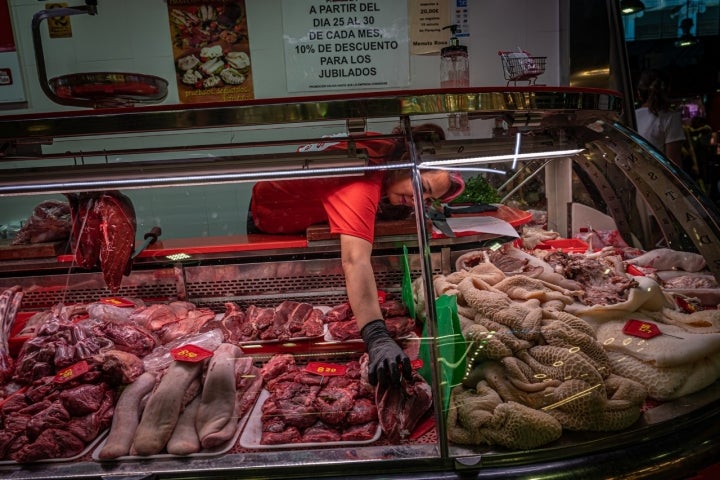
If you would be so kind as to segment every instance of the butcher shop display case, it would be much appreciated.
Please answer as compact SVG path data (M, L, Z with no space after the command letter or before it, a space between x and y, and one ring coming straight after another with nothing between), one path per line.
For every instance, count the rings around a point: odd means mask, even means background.
M608 90L535 86L389 92L177 107L145 106L132 109L0 117L0 203L0 320L0 474L7 479L70 478L314 478L382 474L384 478L518 478L529 475L653 478L679 478L717 458L720 417L720 214L693 181L623 123L621 96ZM394 206L381 200L371 258L381 310L389 331L412 360L413 376L396 389L368 383L367 354L348 302L338 237L324 223L283 234L254 233L246 224L251 190L256 181L322 179L329 188L341 177L367 178L396 171L409 177L414 194L410 205ZM421 172L447 169L465 180L465 195L447 203L424 199ZM377 144L402 153L378 160ZM468 129L457 131L457 114Z

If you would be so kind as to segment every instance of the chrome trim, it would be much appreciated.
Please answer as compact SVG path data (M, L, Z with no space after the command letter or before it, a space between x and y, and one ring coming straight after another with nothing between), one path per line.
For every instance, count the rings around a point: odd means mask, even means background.
M618 119L621 109L621 100L616 92L601 90L588 91L569 87L518 87L500 89L492 88L458 89L449 94L447 90L433 90L326 96L260 100L212 106L171 105L167 106L140 106L129 109L99 109L91 111L82 110L34 115L0 116L0 140L26 143L30 141L45 142L54 138L208 128L335 120L344 122L349 118L392 117L437 113L468 112L473 117L494 116L505 113L515 122L522 122L531 117L556 115L562 113L569 115L582 115L579 111L590 110L609 121Z

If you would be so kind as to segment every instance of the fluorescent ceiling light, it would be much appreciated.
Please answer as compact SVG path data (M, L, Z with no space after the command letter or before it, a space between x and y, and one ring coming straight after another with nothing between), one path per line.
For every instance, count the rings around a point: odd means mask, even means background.
M176 261L189 259L192 258L190 254L184 253L178 253L174 254L171 254L166 256L166 258L172 261Z
M431 159L425 160L419 164L419 168L429 168L441 166L471 164L481 164L508 161L527 160L541 158L551 158L573 156L585 150L586 149L570 149L568 150L559 150L543 152L517 153L498 155L481 156L462 158L440 159Z
M110 163L0 170L0 196L58 193L81 191L99 191L111 189L133 189L151 187L189 186L223 183L232 183L299 178L315 178L354 175L362 175L369 170L389 167L368 165L366 153L361 149L356 152L318 152L218 157L206 159L191 159Z

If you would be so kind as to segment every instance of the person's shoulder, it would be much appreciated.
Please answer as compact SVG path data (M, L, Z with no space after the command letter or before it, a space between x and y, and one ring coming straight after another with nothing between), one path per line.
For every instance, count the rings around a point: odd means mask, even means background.
M640 107L635 109L635 113L636 117L643 117L647 116L651 114L649 108L645 107Z

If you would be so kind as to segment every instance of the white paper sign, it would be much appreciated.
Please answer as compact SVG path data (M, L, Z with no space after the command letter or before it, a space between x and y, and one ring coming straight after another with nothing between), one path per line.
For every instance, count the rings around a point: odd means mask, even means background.
M440 53L441 49L450 44L451 31L447 28L450 24L450 13L449 0L411 0L409 9L410 21L411 53L415 55Z
M341 1L319 0L283 0L282 6L287 87L289 92L370 88L404 87L409 85L408 15L406 0L347 0Z
M453 217L447 218L447 223L451 230L457 234L467 234L478 233L495 234L501 236L505 236L517 238L519 235L516 229L508 222L504 220L490 216L469 216L467 217ZM441 232L437 227L433 227L434 233L441 234Z

